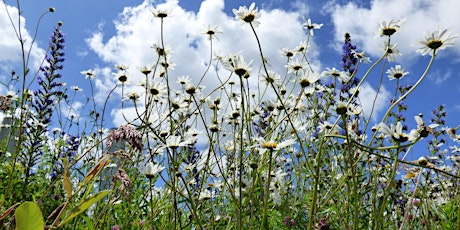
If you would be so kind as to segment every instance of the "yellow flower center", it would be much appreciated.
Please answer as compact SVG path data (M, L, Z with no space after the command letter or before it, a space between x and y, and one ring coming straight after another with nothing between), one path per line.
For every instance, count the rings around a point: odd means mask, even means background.
M155 88L150 88L150 93L153 95L158 95L159 94L159 90Z
M302 66L298 65L296 66L291 67L294 69L292 70L298 71L302 69Z
M269 149L273 149L277 147L278 143L274 141L268 141L263 143L263 147Z
M119 76L118 80L123 83L124 82L128 81L127 80L127 79L126 75L122 75L120 76Z
M402 77L402 73L396 73L392 76L395 78L397 78L397 79Z
M301 79L300 82L301 87L305 88L306 87L310 86L311 84L309 80L305 79Z
M396 32L396 29L394 28L386 28L382 29L382 35L389 36L390 36Z
M168 16L168 14L163 12L159 12L157 15L157 17L164 18Z
M243 20L248 23L252 22L255 18L255 15L251 14L245 16L244 15Z
M408 173L407 173L406 177L409 179L415 178L416 175L414 173L410 172Z
M246 74L248 72L244 69L242 68L238 68L233 71L237 74L237 75L241 77L242 76Z
M431 49L436 49L442 46L443 44L443 42L439 40L434 40L427 42L426 46L430 48Z

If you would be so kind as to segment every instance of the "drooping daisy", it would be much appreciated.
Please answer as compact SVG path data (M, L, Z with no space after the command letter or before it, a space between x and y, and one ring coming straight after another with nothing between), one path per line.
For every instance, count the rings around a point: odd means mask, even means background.
M83 71L80 72L80 73L86 76L84 77L88 79L91 80L95 77L95 74L93 70L91 69Z
M459 127L455 127L457 128L448 128L447 131L448 134L454 141L459 142L460 142L460 135L456 134L456 132Z
M391 67L386 73L389 75L387 75L390 80L399 79L401 79L408 74L409 74L409 72L405 72L403 68L402 69L400 65L396 65L395 67Z
M278 150L288 147L296 143L294 139L288 139L281 142L277 142L272 140L266 141L262 143L262 147L269 149L273 149Z
M223 63L225 68L233 72L239 76L239 77L243 77L245 78L249 77L250 72L252 68L252 60L248 63L246 63L243 56L239 55L235 55L235 56L228 58L226 62Z
M152 46L153 50L154 48L155 50L159 56L167 56L171 54L172 52L172 48L169 46L168 45L164 47L161 44L155 43Z
M116 78L120 83L125 84L126 84L127 80L128 82L128 77L126 72L124 71L120 71L116 74L115 75Z
M190 101L187 101L185 97L176 97L171 100L171 108L177 113L185 113L187 112L189 107Z
M336 126L327 121L325 121L318 126L320 134L321 133L330 133L335 134L339 133L339 131Z
M324 25L322 24L312 23L310 18L308 18L304 24L303 22L304 29L305 27L308 31L309 30L310 35L313 36L314 34L313 30L315 29L319 29Z
M348 112L346 112L350 115L357 115L361 114L363 110L361 106L360 105L356 105L350 104L348 107Z
M341 101L339 101L338 104L332 106L336 108L332 110L334 110L338 113L336 114L342 115L346 114L348 110L347 106L346 105L346 104Z
M166 168L164 167L159 164L153 164L153 162L148 162L143 170L143 174L149 179L151 179L158 173L162 171L162 170Z
M383 48L384 52L386 52L386 57L389 62L394 62L396 56L400 56L401 54L399 50L397 48L397 44L388 44L388 41L385 41Z
M173 63L168 60L169 61L163 62L165 61L160 62L160 65L165 69L174 70L174 67L177 65Z
M175 149L182 146L186 146L190 144L182 140L183 139L179 136L172 135L166 138L166 146L164 146L171 149Z
M246 23L249 23L253 25L253 26L257 26L261 23L258 21L257 20L259 16L258 11L259 10L255 7L255 3L253 2L248 9L246 6L240 6L238 10L234 9L233 10L234 15L235 13L235 17L240 19Z
M315 83L315 82L319 80L320 76L320 75L309 70L305 70L307 71L302 71L302 73L299 79L299 84L300 82L301 87L306 88L304 87L308 87Z
M214 26L208 25L204 32L204 34L208 35L208 39L211 40L214 38L217 38L215 39L219 40L217 36L217 34L222 34L222 32L218 30L218 26Z
M457 36L451 36L451 34L449 30L445 29L446 30L440 31L438 30L428 34L425 34L425 40L419 42L424 46L416 51L420 52L423 56L429 53L432 57L436 52L437 50L441 50L446 48L448 46L453 46L453 42L456 37Z
M137 101L140 97L140 95L135 92L130 92L132 93L127 94L126 98L133 101Z
M70 86L71 90L78 92L84 91L82 89L77 86L71 86L71 88Z
M145 65L140 68L138 69L145 75L147 75L151 73L152 72L152 68L154 67L149 67L146 65Z
M347 82L350 78L346 71L340 71L334 67L332 69L330 68L326 68L325 71L323 71L321 75L324 76L331 76L337 78L343 82Z
M314 92L315 94L315 87L306 87L304 90L304 95L308 97L309 96L311 96Z
M370 57L366 56L367 55L363 52L358 52L357 51L356 56L359 60L359 61L367 64L373 62L370 59Z
M166 10L160 9L151 9L152 14L156 17L159 18L165 18L169 16L170 16L170 12Z
M269 75L263 73L261 81L264 82L265 82L266 85L272 84L276 86L282 85L281 84L281 78L279 74L273 71L269 71L268 74Z
M298 47L296 47L296 51L299 52L303 53L307 51L309 46L307 42L308 41L301 41Z
M16 91L9 90L6 94L6 96L9 100L14 101L20 100L19 99L19 97ZM33 95L32 93L31 95Z
M378 125L380 132L381 132L391 137L393 141L400 142L411 141L416 139L419 138L418 133L419 132L412 132L411 130L410 134L403 133L403 126L401 122L397 122L396 126L392 124L389 128L385 123L381 123Z
M276 101L273 99L269 99L271 100L263 101L262 104L263 108L268 111L271 112L273 112L275 110L276 106Z
M282 55L288 58L292 58L295 54L296 53L295 51L288 48L284 48L280 51Z
M398 31L401 27L404 24L405 20L395 20L393 19L388 22L384 21L378 24L378 29L377 34L379 34L381 36L387 36L389 37Z
M195 86L191 83L190 83L186 85L185 88L186 93L190 94L191 95L195 94L197 90Z
M288 73L298 73L307 67L307 63L302 61L298 59L294 60L292 60L284 67L288 68Z
M177 82L178 83L182 85L186 85L191 83L191 80L189 76L187 75L183 75L185 76L179 76Z
M127 66L120 64L115 64L114 67L120 71L125 71L129 68Z
M198 199L201 200L207 200L211 199L214 195L214 193L207 189L204 189L200 192L199 197Z
M166 86L162 83L156 82L149 86L148 85L147 92L152 96L154 100L160 100L165 97L167 91Z

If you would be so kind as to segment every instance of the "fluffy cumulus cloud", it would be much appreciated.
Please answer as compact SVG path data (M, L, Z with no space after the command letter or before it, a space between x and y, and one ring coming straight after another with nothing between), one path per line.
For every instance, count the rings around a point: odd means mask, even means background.
M460 1L456 0L440 0L436 1L428 0L377 0L369 1L369 4L361 4L360 1L344 1L330 0L323 9L326 14L330 15L334 30L335 43L333 47L341 47L345 33L349 33L354 44L358 45L359 49L363 51L375 61L378 58L383 55L384 42L388 39L385 37L380 37L378 24L384 21L388 22L391 20L405 20L405 22L400 30L391 37L391 43L397 44L397 48L402 55L396 57L395 61L401 65L415 76L419 73L421 74L424 70L419 69L420 53L415 52L422 47L421 41L425 40L425 35L434 31L447 29L451 32L451 36L460 36L460 14L457 12L460 7ZM449 81L454 82L449 69L438 70L434 69L429 73L428 80L433 84L440 85ZM454 58L445 61L450 62L451 66L455 66L460 56L460 39L455 39L453 47L440 51L438 57L442 59L448 55ZM384 98L385 94L381 94L380 98L374 109L374 113L382 110L388 106L388 98ZM373 97L365 97L361 95L363 106L365 108L370 106L374 102ZM375 94L376 85L363 86L365 91L371 94ZM386 83L380 88L385 92ZM414 83L416 79L408 80L408 81Z
M442 71L438 69L428 75L428 77L435 85L440 86L450 78L451 78L452 74L452 69L448 68L449 69L443 69Z
M371 86L367 83L364 83L361 88L359 96L359 102L361 103L364 117L369 120L376 123L378 119L378 115L386 111L382 111L388 107L388 102L391 95L389 91L385 87L381 87L378 91Z
M11 77L11 71L20 72L20 65L17 64L22 62L21 48L17 32L21 31L22 38L25 42L24 46L27 58L29 50L30 49L29 59L28 61L30 69L38 69L45 52L35 44L31 45L32 37L25 27L26 20L21 15L20 20L21 23L19 28L18 21L18 10L16 7L7 5L2 1L0 4L0 51L0 80L3 82ZM0 92L4 92L5 88L0 88Z
M206 70L212 58L215 58L215 54L224 56L241 52L247 61L254 60L253 67L255 77L261 64L259 50L251 28L224 11L225 7L224 0L204 0L197 12L188 11L182 8L177 1L167 1L161 4L154 5L152 1L146 0L140 5L133 7L126 7L114 22L116 34L107 38L104 33L104 27L92 34L86 41L89 46L108 66L94 67L100 76L95 78L98 91L97 99L102 101L116 81L112 74L114 64L121 64L129 66L130 83L125 92L140 91L138 84L143 78L140 73L139 68L144 65L150 66L154 64L156 60L155 50L151 48L153 44L160 44L161 36L163 36L165 46L170 46L172 50L170 61L177 66L168 73L174 83L179 76L189 75L195 85ZM281 48L295 48L303 41L307 40L307 32L303 28L301 19L307 9L296 2L296 11L286 11L278 9L260 10L260 25L256 29L265 56L274 71L283 73L286 60L280 53ZM310 40L310 50L308 54L313 68L319 71L321 64L317 60L318 53L314 52L316 45L314 40ZM215 70L214 73L208 73L201 84L211 89L218 87ZM218 38L213 40L211 53L211 44L205 32L208 25L217 26L221 34L217 34ZM165 18L163 24L164 31L161 35L161 20L153 16L152 11L159 10L168 12L169 16ZM114 123L118 125L124 122L120 109L114 109L111 113L116 119ZM115 94L121 96L121 91L115 91ZM229 74L220 69L219 73ZM249 79L257 82L256 77ZM131 109L125 109L126 113Z
M419 55L415 51L422 46L418 42L424 40L424 34L442 29L450 29L454 35L460 35L460 14L457 13L460 8L460 1L456 0L439 0L435 1L429 0L375 0L370 3L370 8L360 6L356 3L350 2L346 4L335 4L335 1L331 1L327 6L335 28L337 43L342 42L343 36L346 32L351 34L352 40L362 45L364 51L374 56L379 56L383 54L382 47L385 39L376 35L377 28L378 23L395 19L401 19L406 20L401 30L392 37L392 42L398 43L398 48L404 56L396 61L412 61ZM456 39L453 51L460 55L460 39Z

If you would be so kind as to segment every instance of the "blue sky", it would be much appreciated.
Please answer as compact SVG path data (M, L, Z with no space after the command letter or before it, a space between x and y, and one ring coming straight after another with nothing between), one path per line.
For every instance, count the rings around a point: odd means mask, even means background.
M21 1L21 9L25 22L25 30L30 37L35 29L37 18L50 7L55 7L56 11L45 16L40 26L35 49L32 53L32 65L37 65L42 57L54 25L59 21L63 21L62 31L66 34L66 60L62 74L68 85L77 85L83 89L82 95L89 96L89 84L80 71L91 69L95 70L96 101L101 104L115 80L112 74L114 64L123 64L129 66L135 79L137 68L154 62L152 44L159 41L159 20L153 16L149 9L155 8L170 11L172 16L165 19L165 40L173 49L173 61L176 65L173 75L201 76L208 56L208 41L202 33L207 25L217 25L222 33L215 45L215 51L223 55L240 51L251 60L259 61L254 39L249 28L235 19L231 10L241 5L249 6L252 1L231 0L181 1L128 0L68 1L41 0L37 1ZM420 46L417 42L424 39L424 33L446 28L451 30L454 35L460 35L460 16L457 11L460 7L460 0L429 0L319 1L272 0L268 1L254 1L261 12L261 25L257 28L265 53L273 63L283 63L280 67L274 67L281 71L285 60L279 53L280 48L294 48L307 37L307 31L302 29L303 17L324 25L321 30L316 30L308 54L316 72L328 67L340 68L340 55L344 32L351 33L351 41L375 61L382 52L381 45L385 39L374 35L378 23L395 19L405 19L406 23L393 38L402 54L395 62L385 64L384 72L399 63L410 74L402 79L402 84L412 84L416 82L428 63L429 57L415 52ZM421 85L408 99L409 109L407 115L411 123L415 114L422 113L428 118L432 109L443 103L448 111L447 125L455 126L459 123L460 111L460 39L456 39L454 46L440 52L428 76ZM7 51L0 54L0 80L5 81L13 68L18 68L19 58L19 43L15 41L2 1L0 8L0 48ZM108 121L110 126L117 126L123 123L120 117L120 92L116 90L114 100L109 101ZM377 115L381 116L387 106L386 102L393 93L394 81L389 81L385 73L382 94L378 100ZM377 70L364 87L368 95L361 100L372 98L381 76ZM6 0L10 13L14 14L16 1ZM211 89L214 83L210 79L207 83ZM1 95L10 89L0 88ZM360 67L365 69L370 65Z

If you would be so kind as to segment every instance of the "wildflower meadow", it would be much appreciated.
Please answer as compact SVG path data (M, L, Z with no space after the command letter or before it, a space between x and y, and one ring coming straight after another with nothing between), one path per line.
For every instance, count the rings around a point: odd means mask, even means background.
M261 12L254 3L233 9L233 17L250 36L241 38L255 42L259 59L249 59L243 50L238 53L217 54L213 48L226 33L211 21L201 33L209 46L209 57L199 76L176 76L170 70L184 68L172 62L174 46L164 37L171 11L154 5L144 8L160 26L153 28L158 42L144 49L151 49L150 64L129 67L120 62L111 70L117 82L103 98L95 98L95 82L99 74L85 65L77 75L88 82L93 91L83 91L71 81L64 82L62 71L66 66L66 22L56 22L54 28L39 27L41 19L56 11L50 7L37 20L37 29L50 31L49 45L38 68L34 69L29 60L35 40L25 40L19 22L10 21L16 36L6 38L17 43L21 50L21 68L12 70L8 79L1 79L0 109L2 120L0 136L0 228L9 229L318 229L460 229L460 155L458 127L446 126L446 107L439 100L439 106L422 111L418 115L407 117L407 100L425 79L439 54L452 46L456 37L447 28L416 35L419 47L414 47L422 58L418 64L426 70L418 73L411 72L413 79L410 85L404 85L399 81L408 75L401 64L394 64L395 56L401 55L393 38L404 28L404 20L391 18L378 24L375 38L384 44L379 58L371 58L354 43L354 33L343 33L342 55L335 57L339 67L313 68L310 41L324 25L306 17L302 23L306 39L298 42L298 46L276 50L286 62L273 62L264 55L271 47L263 44L259 33ZM362 86L371 76L393 84L391 100L386 102L384 112L373 121L375 111L364 113L360 97ZM118 118L123 120L123 125L112 127L107 122L109 100L116 100L122 112ZM407 155L415 148L426 150L415 159L408 159ZM80 113L73 105L76 100L83 101L87 112ZM10 18L16 18L5 8ZM211 79L215 84L204 84Z

